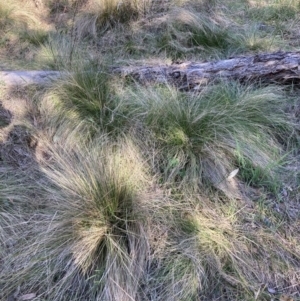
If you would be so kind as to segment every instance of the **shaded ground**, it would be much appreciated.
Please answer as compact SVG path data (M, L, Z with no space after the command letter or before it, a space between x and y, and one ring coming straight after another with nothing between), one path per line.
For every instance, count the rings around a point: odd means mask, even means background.
M14 87L8 94L4 93L1 98L0 113L2 124L0 131L0 151L2 164L17 169L25 170L28 168L32 167L35 161L34 156L34 152L37 142L35 138L33 138L30 127L32 123L34 116L31 115L30 108L32 108L32 100L22 88L18 88Z

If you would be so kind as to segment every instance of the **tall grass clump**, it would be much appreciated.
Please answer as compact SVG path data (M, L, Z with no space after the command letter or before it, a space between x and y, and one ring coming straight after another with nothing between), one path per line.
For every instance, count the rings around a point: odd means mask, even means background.
M13 22L11 17L13 9L14 8L10 5L6 3L2 2L0 5L0 23L1 31L2 31L9 25Z
M166 29L163 35L158 38L158 46L161 50L165 50L167 54L173 57L179 57L191 52L199 51L203 52L206 54L223 54L232 53L238 51L241 46L239 40L234 32L226 23L219 20L215 20L214 16L203 13L196 12L190 9L178 8L169 14Z
M86 49L86 45L84 45L78 40L73 37L58 33L51 33L48 37L40 46L35 52L35 59L37 63L45 68L64 71L69 70L75 69L80 70L81 66L84 70L85 65L89 64L92 59L91 56Z
M134 114L132 118L141 119L145 125L153 134L155 139L159 145L160 153L157 157L157 171L160 171L166 182L188 183L195 187L209 183L225 192L229 196L237 196L236 185L227 180L230 173L238 167L243 168L238 163L238 159L245 158L251 165L253 169L258 168L264 170L269 169L268 175L272 178L275 170L274 163L284 154L279 141L286 141L293 131L293 126L283 109L284 105L282 101L284 93L276 87L270 87L258 89L251 87L246 88L234 83L223 83L206 89L199 94L188 94L179 92L170 87L166 88L159 87L154 89L139 88L130 96L130 100Z
M275 282L278 287L287 286L292 283L299 265L299 254L295 249L295 243L291 243L290 237L286 237L284 227L279 227L282 217L277 217L268 225L256 219L253 209L238 201L230 200L223 202L219 200L213 202L203 196L190 194L190 190L184 190L181 206L181 210L168 218L169 223L174 223L169 236L169 242L162 256L157 256L149 270L151 275L148 285L154 300L196 300L200 299L215 300L221 299L238 300L252 300L256 297L260 300L269 300L268 290L261 287L264 282L268 287L273 287ZM274 219L274 213L269 208L268 215L270 219ZM278 274L285 275L283 279L275 279ZM293 289L293 291L297 290L297 283Z
M280 43L280 42L276 36L274 35L270 37L267 33L261 30L257 24L253 25L252 26L248 24L246 28L244 28L238 35L237 33L237 38L239 41L241 50L242 49L252 51L270 51L273 49L278 49L275 47L279 47Z
M28 241L7 258L7 265L11 260L15 262L14 275L2 273L0 278L4 280L2 291L5 296L15 290L20 283L26 278L24 292L29 292L33 288L46 299L57 300L137 300L140 293L139 281L145 269L146 257L149 252L147 239L147 221L149 217L148 207L151 203L151 198L149 193L150 183L147 168L138 151L131 142L127 139L112 144L104 137L84 147L75 146L71 148L65 145L63 150L59 147L51 149L52 159L49 163L45 162L43 171L49 182L41 188L48 203L45 210L34 216L22 228L31 230L27 233L25 229L23 235Z
M60 107L66 114L66 116L72 116L75 122L79 122L83 121L89 124L91 128L102 130L108 133L113 133L118 131L122 131L122 127L126 119L119 111L120 103L116 98L112 86L111 78L108 74L103 66L95 66L88 64L81 68L77 66L72 70L67 77L58 83L51 92L58 102Z
M247 15L256 20L268 22L278 22L282 21L282 22L291 20L296 18L297 15L300 11L299 1L289 0L281 0L279 1L272 1L271 3L263 4L258 3L252 7L247 11Z
M26 3L15 0L11 1L1 1L0 6L0 45L2 56L5 55L6 57L4 61L11 68L24 68L25 64L33 61L35 48L37 48L48 39L48 34L47 30L49 26L44 24L42 26L38 14L32 13L33 2L26 1ZM11 67L13 66L19 66L17 67ZM28 68L27 64L26 68Z
M39 30L31 30L27 28L27 29L24 30L20 32L20 40L22 41L26 41L35 46L39 46L47 42L48 38L48 34L47 31L39 29Z
M41 157L50 155L48 151L48 144L54 143L55 144L68 143L69 146L87 142L91 137L91 127L90 123L79 119L77 114L72 111L64 110L61 104L61 99L50 90L45 93L45 95L41 95L39 100L35 103L36 115L40 121L38 131L33 129L34 136L38 137L39 145L35 152L35 157L37 161L40 161Z
M0 29L3 34L6 33L10 30L10 34L14 33L15 34L25 35L24 29L33 29L39 22L37 17L33 15L30 11L30 7L26 5L21 8L20 7L17 1L10 1L4 2L6 1L0 3ZM41 30L36 32L41 33ZM31 34L27 32L28 36Z
M127 23L132 20L135 20L147 13L150 8L151 4L151 0L127 0L123 1L119 0L92 0L88 2L85 10L80 13L77 18L75 24L76 32L80 37L84 37L88 36L96 38L98 34L104 32L108 29L118 24L122 24Z

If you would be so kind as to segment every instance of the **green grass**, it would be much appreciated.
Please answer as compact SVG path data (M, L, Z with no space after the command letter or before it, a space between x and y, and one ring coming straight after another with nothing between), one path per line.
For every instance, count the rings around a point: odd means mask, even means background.
M202 51L209 53L216 51L219 53L226 53L234 48L239 48L240 46L238 41L233 33L225 24L221 24L211 19L209 16L186 9L179 9L174 11L174 13L170 14L166 28L163 33L163 35L158 37L158 48L167 52L167 54L173 58L179 58L190 52Z
M249 9L248 13L250 17L257 20L266 22L279 21L288 21L295 18L298 12L299 14L300 10L299 2L298 4L297 1L296 1L285 0L283 1L272 1L274 2L268 5L259 5L259 4L255 7Z
M222 58L231 56L248 51L255 51L262 50L269 51L280 43L274 31L274 35L269 35L260 30L255 24L248 24L244 27L237 27L237 23L232 23L223 17L223 19L208 13L199 12L188 9L178 9L171 13L167 22L162 28L159 36L157 36L157 48L162 52L164 51L170 57L175 60L180 59L201 53L206 58Z
M288 263L294 255L293 250L286 247L283 236L284 230L284 220L282 216L273 214L270 206L265 206L263 214L257 207L257 216L253 217L253 211L246 205L234 200L224 202L208 200L204 197L190 195L187 190L181 200L180 211L175 210L175 217L168 219L168 223L177 222L175 229L170 235L170 241L163 255L159 254L153 262L152 272L149 285L156 300L173 300L174 296L180 300L196 300L200 297L216 300L220 298L226 298L234 300L253 300L255 293L259 296L260 300L268 300L269 295L259 289L262 277L267 276L272 283L272 269L280 270L287 275L291 272L288 267ZM272 261L265 262L268 256L272 257ZM259 271L263 266L264 276ZM292 265L297 264L297 258Z
M78 15L75 25L76 30L80 37L92 37L97 38L98 33L102 33L119 23L127 23L131 21L131 20L135 20L147 13L151 5L151 0L141 1L143 0L127 0L123 1L117 0L94 0L90 2L85 11Z
M12 0L0 4L0 29L1 37L0 42L1 54L1 60L10 67L7 67L10 69L17 69L31 68L35 65L34 58L34 53L39 46L48 40L49 24L42 24L40 17L40 12L32 13L34 2L28 2L20 4L18 0Z
M127 81L111 75L110 66L165 64L177 59L197 61L289 49L300 50L291 44L293 36L297 39L299 3L292 0L216 1L108 1L104 0L74 1L43 1L29 13L27 8L22 11L19 0L15 0L9 4L0 4L1 55L23 61L10 66L24 66L31 58L34 68L61 70L66 76L47 88L1 90L3 118L0 122L0 300L23 299L31 293L37 294L33 300L54 301L115 301L138 301L259 300L282 299L284 294L299 300L300 237L299 210L299 97L296 87L230 82L214 82L196 92L180 92L175 87L159 84L141 86L132 79ZM23 104L24 114L13 103ZM269 293L274 288L279 294Z
M275 194L278 194L281 187L280 177L273 172L276 170L276 166L280 171L280 168L283 164L283 160L274 161L263 167L255 165L253 163L243 156L242 156L237 148L236 155L237 153L237 165L239 169L239 174L242 179L246 184L256 188L260 188L267 187L267 190Z
M51 93L56 100L58 101L60 108L76 122L83 121L90 125L91 133L95 130L101 130L111 134L121 132L123 126L126 127L127 120L120 109L123 102L114 95L111 79L104 67L100 65L93 66L89 64L70 73L67 79L62 80Z
M41 188L48 205L35 217L23 224L27 231L38 231L33 235L27 232L28 243L15 250L15 255L21 251L14 280L20 284L23 279L27 279L26 288L37 285L46 289L48 286L47 296L51 299L65 298L65 291L67 287L76 285L76 290L70 293L69 300L80 300L86 296L92 296L96 299L101 298L108 294L115 296L116 292L123 300L127 300L123 287L125 282L128 293L132 290L132 296L137 293L138 287L136 283L144 268L138 264L144 263L148 248L145 234L147 227L145 216L147 203L144 194L148 185L146 165L140 160L138 152L129 141L122 141L112 146L105 137L101 137L92 144L80 149L68 149L68 145L64 146L65 150L60 148L52 150L53 160L43 168L48 180ZM3 292L10 291L15 284L10 281L4 281Z
M20 35L20 40L23 41L27 41L31 44L37 46L47 42L48 38L48 34L46 31L42 30L28 30L28 29L26 30L21 32Z
M166 182L185 182L195 187L208 183L222 190L230 196L230 189L227 184L227 178L231 171L243 165L236 166L236 152L238 151L241 158L247 159L253 165L263 170L267 167L272 170L273 161L279 159L283 151L276 138L282 138L290 132L293 125L288 120L283 110L281 99L282 92L274 87L265 88L258 90L250 87L244 88L236 84L228 84L224 83L217 86L210 87L200 94L190 95L178 92L172 88L140 89L130 96L131 110L135 114L129 119L134 120L134 116L140 116L146 127L150 129L161 149L161 157L158 155L158 169ZM273 131L277 133L278 137L274 136Z
M1 32L3 33L7 28L13 24L14 20L13 21L13 16L14 6L11 4L3 2L3 3L0 4L0 18Z
M199 94L189 94L177 91L171 87L145 87L129 85L106 93L106 76L98 78L96 73L79 72L64 80L54 89L35 96L37 109L32 113L39 122L33 133L43 146L47 155L37 157L31 176L26 179L23 170L18 181L9 182L4 177L1 191L2 199L13 199L11 206L5 206L1 223L1 256L5 258L6 265L0 272L1 298L7 298L20 285L22 295L33 291L46 300L148 300L196 300L200 297L213 300L224 297L233 300L252 300L257 293L261 300L268 300L268 295L260 289L262 281L275 282L273 271L286 276L278 284L292 283L298 265L299 255L296 246L298 227L276 211L278 199L268 199L279 191L269 183L283 177L286 173L278 174L278 166L282 171L286 167L280 160L288 149L290 133L295 126L284 109L282 98L288 97L284 90L274 86L264 87L244 86L234 83L221 83L207 87ZM84 119L107 120L98 113L114 99L119 101L111 128L101 123L93 135L89 134ZM261 195L259 200L253 199L246 193L250 185L252 190L262 186L267 193ZM125 118L131 122L126 127L120 126L119 120ZM240 172L233 178L228 179L231 172L238 167ZM97 107L89 111L89 100L97 102ZM286 235L286 224L294 230L293 234ZM12 241L14 248L7 250L7 241ZM119 135L110 135L117 130Z

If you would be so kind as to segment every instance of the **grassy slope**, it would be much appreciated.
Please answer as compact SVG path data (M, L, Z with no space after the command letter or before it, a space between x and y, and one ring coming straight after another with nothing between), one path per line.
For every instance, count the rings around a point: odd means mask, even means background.
M107 65L218 59L235 55L279 50L299 50L300 7L298 1L291 0L217 1L148 1L128 0L121 4L116 0L80 1L71 0L25 1L14 0L9 3L0 3L0 43L1 69L33 68L40 69L61 69L70 71L70 76L46 90L35 87L9 89L1 88L0 131L0 300L7 300L146 300L282 300L300 300L300 222L299 90L295 87L249 86L225 82L208 87L196 95L178 92L172 87L143 87L111 77L106 71Z

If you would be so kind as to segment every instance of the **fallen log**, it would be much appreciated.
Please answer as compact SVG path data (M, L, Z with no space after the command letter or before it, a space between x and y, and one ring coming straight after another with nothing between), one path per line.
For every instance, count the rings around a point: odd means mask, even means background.
M63 73L56 71L37 70L33 71L29 70L18 70L14 71L0 71L0 86L25 86L33 84L36 85L46 85L51 83L52 81L57 79L63 76Z
M142 84L159 83L174 85L182 90L196 90L209 83L220 79L237 80L241 82L259 82L282 84L289 83L300 84L300 52L276 52L272 53L257 54L253 56L244 56L209 62L186 62L178 64L151 66L134 66L110 67L112 74L127 78L131 78ZM11 85L21 85L36 84L41 85L46 84L67 74L57 71L2 71L0 74L0 84Z
M194 62L188 62L177 64L161 66L122 67L115 68L114 72L126 77L130 76L139 82L143 84L155 82L158 83L167 83L175 86L182 90L199 89L210 82L222 79L235 80L242 82L259 82L280 84L291 83L300 84L300 52L275 52L277 53L259 54L252 56L237 57L224 60L200 63Z

